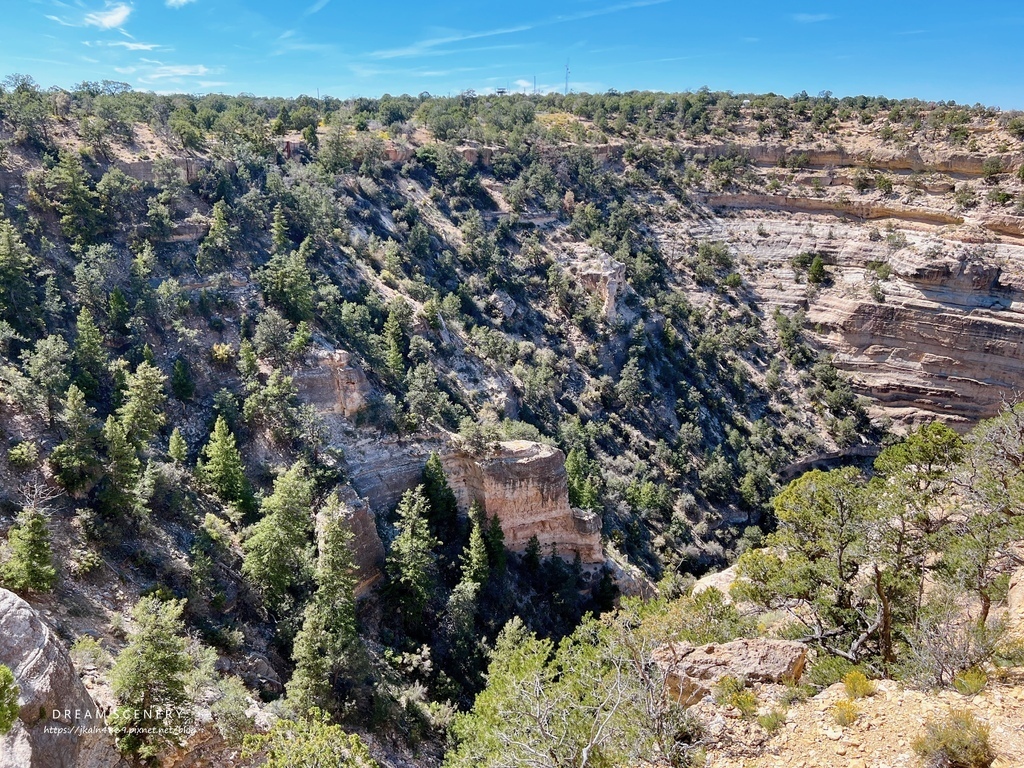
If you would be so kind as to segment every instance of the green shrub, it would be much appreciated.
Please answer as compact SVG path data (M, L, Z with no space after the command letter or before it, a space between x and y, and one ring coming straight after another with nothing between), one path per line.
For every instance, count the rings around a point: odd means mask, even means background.
M818 688L826 688L843 679L845 675L853 669L853 665L848 660L834 656L820 656L811 666L808 672L807 679L810 684Z
M929 721L925 723L925 733L913 742L913 749L930 766L948 766L948 768L989 768L994 761L995 755L989 742L989 728L978 721L969 710L952 710L940 721Z
M8 460L12 467L18 470L23 470L28 469L35 465L39 457L39 451L38 447L33 441L22 442L8 450Z
M786 686L780 697L780 701L783 705L790 706L805 701L814 693L814 689L809 686L790 683Z
M982 670L976 667L961 672L956 675L953 680L953 688L958 692L965 696L974 696L981 692L986 686L988 681L986 673Z
M831 711L833 718L838 725L846 727L853 724L859 718L860 714L859 708L852 701L846 700L840 700L832 707Z
M855 699L874 695L877 687L874 681L870 680L859 670L852 670L844 676L842 680L847 696L851 699Z
M786 711L782 709L776 709L758 717L757 721L769 734L774 733L782 727L786 721Z
M750 691L746 689L746 684L744 680L727 676L721 679L715 688L714 697L715 702L721 706L731 706L737 709L745 719L752 719L756 713L758 704L756 696Z
M0 736L4 735L9 732L18 716L20 709L18 705L19 691L12 671L7 666L0 664Z

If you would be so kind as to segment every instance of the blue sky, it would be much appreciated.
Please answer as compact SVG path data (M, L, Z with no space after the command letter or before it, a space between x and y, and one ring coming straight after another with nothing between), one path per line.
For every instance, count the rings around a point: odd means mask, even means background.
M516 90L563 89L568 60L571 90L682 90L703 87L740 92L867 94L974 102L1024 109L1024 45L1024 4L1002 0L969 4L950 0L867 2L692 2L688 0L526 0L513 4L455 0L441 4L395 0L386 3L323 0L0 0L0 74L28 73L43 85L69 86L83 80L120 79L139 89L179 92L248 92L264 95L330 94L338 97L427 92L443 94L471 88L483 93L504 86Z

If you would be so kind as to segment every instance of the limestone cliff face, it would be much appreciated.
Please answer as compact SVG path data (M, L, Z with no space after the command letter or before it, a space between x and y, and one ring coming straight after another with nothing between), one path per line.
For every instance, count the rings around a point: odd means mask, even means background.
M12 670L20 690L19 703L21 707L18 719L9 733L0 738L0 768L120 768L127 765L116 751L112 737L102 730L103 717L97 718L97 707L78 675L64 647L32 607L12 592L0 589L0 662ZM59 710L61 717L54 719L54 710ZM72 729L81 726L79 733Z
M600 535L601 523L595 514L570 509L563 452L550 446L526 441L504 442L485 456L477 457L453 448L448 441L421 442L393 440L389 441L363 441L346 447L347 466L351 484L375 512L396 505L402 493L420 483L424 466L432 451L438 451L462 512L466 513L472 503L479 502L489 516L497 515L501 522L507 548L522 553L532 536L536 535L544 553L549 553L553 545L558 553L570 559L578 552L584 564L604 563Z
M340 416L351 421L366 404L370 391L370 385L364 372L354 363L350 354L342 350L318 351L312 357L310 363L294 372L293 379L300 397L315 407L322 416Z
M604 556L600 537L601 521L594 513L570 508L563 452L551 446L527 441L501 442L499 450L479 459L458 451L444 457L443 462L461 506L465 509L474 502L479 503L489 517L497 515L501 523L506 546L514 552L524 552L530 539L536 535L543 554L555 551L569 559L578 553L584 564L604 563Z
M809 199L797 206L790 197L764 195L716 196L711 201L730 213L688 228L684 236L726 239L746 263L749 286L763 312L766 327L772 328L771 313L778 308L790 315L798 309L806 310L805 336L818 347L833 353L836 366L850 374L855 390L871 399L871 412L910 423L936 417L965 428L979 419L995 415L1011 393L1024 387L1024 241L1008 237L993 239L987 220L976 216L965 221L957 214L942 211L936 201L920 200L911 205L888 201L875 207L832 199ZM793 266L793 257L809 252L823 255L831 277L829 284L813 287ZM680 244L679 230L666 226L663 237L668 251ZM865 222L877 214L884 221L879 225Z

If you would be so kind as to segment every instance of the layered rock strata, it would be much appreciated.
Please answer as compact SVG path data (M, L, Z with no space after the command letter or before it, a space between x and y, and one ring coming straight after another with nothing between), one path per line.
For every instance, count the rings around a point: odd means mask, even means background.
M34 609L14 593L0 589L0 663L12 669L19 689L19 716L10 732L0 738L0 768L127 768L115 748L112 736L104 730L104 713L99 710L78 675L64 647Z

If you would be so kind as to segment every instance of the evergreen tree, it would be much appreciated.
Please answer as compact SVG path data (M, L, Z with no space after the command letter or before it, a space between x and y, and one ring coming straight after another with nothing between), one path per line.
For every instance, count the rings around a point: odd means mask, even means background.
M193 380L188 362L183 358L178 358L173 365L171 377L171 388L172 392L177 399L184 402L192 399L195 391L195 385Z
M95 397L108 365L108 357L104 346L103 335L95 322L91 311L86 307L82 307L77 319L77 332L73 354L77 371L75 382L88 397Z
M383 328L385 363L389 372L396 377L404 377L406 370L405 356L407 344L407 326L412 313L404 300L396 299L389 306L389 312Z
M20 691L11 668L0 663L0 736L6 735L10 731L19 715L20 709L18 702Z
M285 315L294 322L312 317L314 288L307 262L313 247L311 239L307 238L301 245L299 249L288 254L275 254L257 276L260 284L268 301L281 308Z
M158 368L147 362L141 362L133 374L128 377L122 405L117 409L117 414L128 437L137 445L146 445L166 420L162 408L167 398L164 389L166 377Z
M9 323L16 330L24 333L32 329L36 324L38 309L33 281L35 262L30 252L23 242L14 226L0 217L0 319Z
M594 510L599 508L600 504L597 483L593 476L594 472L590 462L588 461L586 451L582 446L576 446L568 453L565 463L570 504L575 507Z
M398 533L386 558L386 570L390 579L390 584L397 600L397 607L408 627L422 630L422 621L425 610L436 590L437 572L434 550L438 543L431 533L429 525L429 504L421 485L404 493L396 511L398 518L396 525Z
M50 463L54 468L57 479L66 490L73 494L85 489L98 475L101 464L100 457L96 449L96 441L98 434L98 423L95 417L95 411L86 404L83 392L76 385L71 385L68 389L59 421L66 438L51 452Z
M108 721L114 729L119 749L136 755L143 760L150 760L164 748L179 741L174 729L188 726L192 720L192 704L187 688L188 675L195 663L188 652L188 642L181 617L185 600L163 601L152 595L139 600L131 613L137 628L131 634L128 644L117 657L111 673L112 689L119 705Z
M51 335L37 341L34 350L23 352L21 356L24 366L25 372L45 399L45 406L51 417L55 413L58 400L64 396L70 381L66 365L70 360L70 350L64 338L58 335Z
M475 502L470 512L471 528L469 541L462 555L462 576L464 581L468 581L480 585L485 583L489 574L489 557L484 536L484 527L486 523L486 516L480 505Z
M315 706L337 712L347 678L351 678L356 665L362 661L355 611L355 567L351 549L352 533L342 515L341 503L334 496L327 504L323 514L326 518L320 536L320 550L314 577L316 592L304 611L302 628L296 636L293 648L294 675L288 685L288 697L300 712Z
M282 204L278 203L275 207L273 214L273 219L271 231L272 235L272 255L282 255L288 252L290 245L288 234L288 229Z
M59 160L56 166L46 174L45 183L60 218L60 225L65 236L79 243L88 242L96 233L100 219L98 206L99 197L89 184L89 177L85 170L77 153L61 150Z
M120 422L112 414L107 420L103 430L107 459L105 466L106 476L101 498L104 508L108 513L118 516L135 511L136 506L134 492L141 473L141 463Z
M3 563L0 572L4 585L16 591L49 592L56 582L56 571L53 565L49 531L45 515L39 510L28 507L22 510L14 527L10 531L8 536L11 553L9 559Z
M175 463L183 465L187 462L188 452L188 447L185 440L176 426L172 431L169 441L168 450L168 455Z
M197 476L204 482L210 485L222 501L238 503L248 498L249 491L241 456L236 444L236 439L223 416L218 416L209 441L201 453L205 459L201 458L197 466Z
M487 522L487 527L484 533L484 539L492 572L499 575L504 575L507 563L507 558L504 543L504 534L498 517L495 513Z
M312 513L313 481L307 477L306 468L302 463L296 463L275 480L273 493L263 501L261 507L262 519L254 525L243 543L245 554L242 571L263 593L267 605L283 612L292 602L287 590L305 579L308 571L310 553L309 535L312 528Z
M426 463L422 477L423 489L429 503L431 533L444 544L457 543L459 529L457 500L449 484L437 451L431 453Z
M358 735L346 733L341 726L331 723L329 715L314 707L303 717L293 720L277 719L267 734L246 735L243 757L250 758L258 755L264 768L365 768L379 768L379 764L372 758L368 749Z
M196 261L196 267L202 273L207 273L215 267L225 263L229 257L232 249L236 233L235 228L230 225L228 218L229 211L227 204L224 200L218 200L213 206L211 222L207 235L201 243L198 250Z

